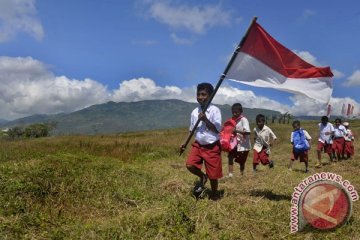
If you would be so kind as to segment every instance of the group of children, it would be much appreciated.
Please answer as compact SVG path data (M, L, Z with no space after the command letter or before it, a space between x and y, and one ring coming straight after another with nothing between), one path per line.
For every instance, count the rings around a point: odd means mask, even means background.
M217 200L220 198L218 191L218 179L223 178L222 169L222 161L221 156L222 146L220 142L220 133L222 129L222 119L220 109L214 105L210 104L207 108L205 112L203 110L214 90L212 85L208 83L200 83L197 87L197 99L199 106L191 112L190 133L196 126L195 133L195 140L186 161L186 167L190 172L199 177L199 182L194 186L193 193L196 197L204 191L206 183L209 179L211 187L210 199ZM248 119L242 115L243 111L241 103L235 103L232 107L232 117L231 121L234 123L232 133L236 143L233 148L229 150L228 157L229 177L233 176L234 161L240 164L240 173L244 174L245 164L249 151L253 149L253 170L255 174L258 164L268 165L270 169L274 167L274 162L269 159L271 148L277 138L273 131L265 124L265 116L261 114L256 116L256 126L254 129L254 145L252 149L250 139L250 127ZM323 116L319 125L320 132L318 141L317 150L318 162L316 166L321 167L321 151L328 153L331 161L342 158L350 158L354 153L354 149L352 144L353 138L348 122L341 124L341 119L336 119L335 123L335 127L331 124L326 116ZM299 121L294 121L292 125L294 130L291 134L291 141L293 149L289 165L291 171L293 162L298 159L305 164L305 172L308 172L308 151L311 146L311 137L307 131L301 128ZM181 153L185 148L184 144L180 146ZM203 164L205 165L206 173L201 170Z

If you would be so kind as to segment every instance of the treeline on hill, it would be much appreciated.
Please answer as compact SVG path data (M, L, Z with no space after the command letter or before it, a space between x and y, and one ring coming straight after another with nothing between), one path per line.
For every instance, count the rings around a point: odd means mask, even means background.
M49 136L50 132L56 127L56 122L52 122L48 123L39 123L33 124L26 126L16 126L8 129L7 131L3 132L3 137L6 137L10 139L27 138L34 138L45 137Z

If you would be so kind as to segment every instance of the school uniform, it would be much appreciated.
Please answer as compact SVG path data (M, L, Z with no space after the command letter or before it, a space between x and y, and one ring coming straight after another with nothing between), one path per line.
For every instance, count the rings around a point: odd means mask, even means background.
M295 152L294 147L292 149L291 160L294 161L300 159L300 162L308 162L308 150L304 151L299 153ZM301 129L303 132L306 140L309 141L312 139L308 132L306 130L302 129ZM294 132L292 132L291 135L290 140L293 145L294 142Z
M231 161L234 159L237 163L241 164L245 164L246 160L247 160L248 154L251 148L250 135L251 134L247 134L237 133L236 136L237 142L237 146L230 152L229 153L229 161ZM250 133L250 127L248 119L246 117L242 116L240 120L237 123L235 129L242 132Z
M342 125L337 126L339 127L335 126L334 129L334 135L332 147L336 154L338 155L342 154L344 148L345 142L345 138L344 138L347 132L346 128Z
M321 123L319 123L319 136L318 141L317 150L321 151L324 150L324 152L328 153L329 155L332 154L332 145L333 141L332 140L332 136L331 136L334 131L334 128L332 124L328 122L325 126Z
M195 132L195 141L192 145L191 149L186 162L187 165L192 165L198 168L198 169L202 169L202 165L204 164L208 178L214 180L218 179L222 177L222 167L221 152L221 148L219 140L219 134L212 131L207 128L205 122L201 121L200 122ZM215 125L216 128L220 133L222 120L221 117L221 112L219 108L211 104L206 110L205 114L209 121ZM199 113L203 111L200 106L192 110L191 117L190 126L189 130L192 131L198 119Z
M262 163L264 165L266 165L270 163L269 158L270 151L270 147L269 142L270 144L270 139L274 139L273 140L277 139L276 135L273 132L268 126L264 125L263 129L261 131L258 127L254 128L255 140L253 150L253 164L255 165L259 165L257 164Z
M354 155L354 147L353 143L354 137L351 130L348 127L347 132L347 133L344 138L345 139L344 154L346 154L348 158L349 158L349 157Z

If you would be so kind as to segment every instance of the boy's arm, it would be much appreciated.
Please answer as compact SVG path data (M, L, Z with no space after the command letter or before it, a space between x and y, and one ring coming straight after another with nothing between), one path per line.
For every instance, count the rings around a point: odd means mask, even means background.
M186 148L185 145L185 143L184 143L180 146L179 151L180 153L184 152ZM191 131L189 131L189 134L187 138L185 139L189 138L189 137L191 133Z

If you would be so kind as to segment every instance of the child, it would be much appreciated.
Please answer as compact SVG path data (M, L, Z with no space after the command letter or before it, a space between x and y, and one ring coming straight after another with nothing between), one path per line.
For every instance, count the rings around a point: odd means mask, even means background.
M256 122L257 126L254 130L255 136L253 156L253 169L254 173L256 172L256 168L257 166L260 162L264 165L269 165L269 168L272 168L274 165L273 161L269 159L270 151L270 147L271 147L273 142L276 141L277 137L269 127L265 125L265 116L261 114L260 114L256 116Z
M232 112L233 118L237 123L233 133L236 135L237 140L237 144L233 150L229 152L228 157L228 176L233 178L233 163L235 158L235 162L239 163L241 175L243 175L245 167L245 163L249 152L251 147L250 138L250 128L248 119L242 115L243 111L242 105L240 103L236 103L232 105Z
M333 152L336 153L336 157L334 160L337 158L337 160L340 160L341 155L342 155L345 143L346 128L342 125L341 124L341 119L337 118L335 121L334 133L333 138L333 145L332 143Z
M292 170L292 166L294 161L300 158L300 162L304 162L305 166L305 173L309 172L308 171L308 151L311 147L311 137L307 131L301 128L300 127L300 121L296 120L292 124L294 130L291 134L291 144L293 145L291 157L289 164L289 170Z
M186 162L187 169L193 174L199 177L200 181L194 188L194 195L199 196L204 191L204 187L208 179L210 180L211 188L212 192L210 196L212 200L219 200L218 185L218 179L222 177L222 168L221 149L219 141L219 130L220 132L222 122L220 109L214 105L210 104L204 115L203 109L208 101L210 96L214 90L212 85L208 83L200 83L197 87L197 99L199 106L192 111L191 115L190 132L191 132L199 118L201 120L195 132L195 141L192 145L192 147ZM204 162L206 171L206 175L201 169ZM184 144L180 147L180 151L184 150Z
M317 153L318 163L314 166L317 167L321 167L322 164L321 159L321 151L323 150L329 155L330 161L333 161L332 152L332 137L334 133L334 128L332 124L327 121L329 121L327 116L322 116L321 119L321 123L319 123L319 135L317 149Z
M342 155L345 160L344 154L345 155L346 153L346 159L350 159L354 154L354 147L353 145L354 137L351 130L349 128L349 123L344 121L343 126L346 128L347 132L345 136L345 145L344 150Z

